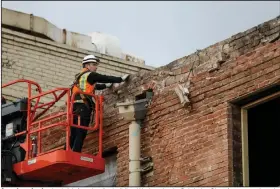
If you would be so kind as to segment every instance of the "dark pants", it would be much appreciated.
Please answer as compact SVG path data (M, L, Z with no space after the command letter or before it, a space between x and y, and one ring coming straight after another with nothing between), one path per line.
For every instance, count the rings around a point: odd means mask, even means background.
M90 123L90 118L92 110L93 109L88 108L84 103L74 103L73 108L73 114L75 114L73 119L73 123L78 125L78 116L76 115L80 115L80 125L82 126L86 126L88 127ZM79 128L73 127L71 127L70 143L70 147L73 151L77 152L81 152L83 145L84 139L85 139L87 134L87 130Z

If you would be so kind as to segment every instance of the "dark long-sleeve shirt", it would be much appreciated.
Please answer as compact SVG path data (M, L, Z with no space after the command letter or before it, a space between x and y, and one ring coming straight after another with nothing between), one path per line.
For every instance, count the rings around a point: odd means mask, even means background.
M103 75L95 72L91 72L88 76L87 81L89 83L92 85L96 83L121 83L123 81L121 77L117 77L113 76ZM106 88L106 85L104 84L96 84L95 87L96 90L102 90ZM76 95L75 98L75 100L79 100L81 99L80 95Z
M104 84L96 84L95 86L95 90L101 90L106 89L106 85Z
M109 76L100 74L95 72L91 72L88 77L87 80L89 83L93 85L93 84L98 82L99 83L121 83L123 81L121 77Z
M93 84L98 82L99 83L118 83L122 82L122 78L120 77L110 76L104 75L94 72L93 72L89 74L87 81L91 84L93 85ZM102 90L106 88L106 85L104 84L96 84L95 89L98 90Z

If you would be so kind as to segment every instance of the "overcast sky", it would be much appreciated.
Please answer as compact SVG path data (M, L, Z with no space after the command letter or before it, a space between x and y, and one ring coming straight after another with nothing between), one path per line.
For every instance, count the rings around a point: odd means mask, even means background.
M119 38L121 42L121 47L124 52L131 53L145 59L147 65L155 66L156 67L165 65L176 59L192 53L198 49L202 49L227 38L235 34L246 30L280 15L280 3L276 1L266 2L254 1L242 2L217 2L191 2L185 1L171 2L161 2L137 1L131 2L85 1L57 2L53 1L47 2L29 1L2 1L3 7L43 17L60 28L65 28L71 31L86 34L97 31L110 34Z

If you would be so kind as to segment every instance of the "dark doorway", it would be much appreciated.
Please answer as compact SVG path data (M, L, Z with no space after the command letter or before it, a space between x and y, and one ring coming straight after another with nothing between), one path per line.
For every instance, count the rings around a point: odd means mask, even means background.
M248 136L249 170L249 186L262 187L275 187L280 186L280 146L280 97L259 105L255 107L248 109Z

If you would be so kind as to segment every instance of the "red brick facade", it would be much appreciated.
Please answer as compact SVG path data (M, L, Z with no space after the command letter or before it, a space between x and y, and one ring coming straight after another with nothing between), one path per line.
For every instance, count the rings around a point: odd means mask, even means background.
M152 156L154 168L152 172L142 176L142 186L242 186L242 170L240 162L241 149L240 136L240 130L234 121L234 117L239 116L236 106L230 103L234 100L264 88L280 82L280 17L270 21L239 34L196 53L173 62L168 65L151 72L141 72L132 76L129 83L121 87L122 92L118 94L109 90L104 91L105 100L104 131L104 149L116 146L118 150L117 163L117 186L128 186L129 171L128 150L128 128L129 122L125 121L118 114L118 109L113 105L126 99L132 99L152 83L154 91L154 95L146 117L142 126L141 135L141 152L143 156ZM174 90L177 84L188 84L190 105L186 107L182 106ZM54 130L47 134L47 141L44 145L50 148L56 147L64 142L63 134ZM97 149L97 133L88 133L83 151L87 153L94 153ZM194 68L187 81L190 68Z

